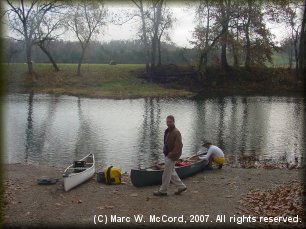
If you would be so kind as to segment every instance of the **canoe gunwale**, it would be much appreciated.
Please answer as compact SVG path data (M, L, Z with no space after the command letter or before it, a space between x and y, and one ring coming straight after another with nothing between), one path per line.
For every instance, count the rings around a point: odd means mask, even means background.
M161 184L161 179L163 171L163 169L157 170L146 170L150 168L150 167L146 169L131 169L130 177L131 179L132 184L137 187L141 187L159 184ZM203 170L208 163L208 161L204 159L199 159L201 160L195 161L195 162L185 166L180 166L176 168L175 169L181 179L183 179L191 176Z
M73 168L73 164L69 165L65 170L63 175L64 181L64 187L65 191L69 191L70 190L81 184L92 177L95 173L95 159L94 154L90 153L80 160L86 160L86 158L91 157L92 157L92 162L90 167L88 167L83 171L76 173L72 172L70 173L66 171L69 169L75 168Z

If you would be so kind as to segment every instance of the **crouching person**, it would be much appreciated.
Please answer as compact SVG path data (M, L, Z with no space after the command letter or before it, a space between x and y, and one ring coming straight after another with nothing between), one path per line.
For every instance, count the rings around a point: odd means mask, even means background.
M218 147L214 145L213 145L208 141L204 140L202 146L205 148L200 151L202 152L206 150L207 150L207 154L201 157L202 158L209 161L208 165L209 166L207 167L212 169L212 162L213 162L218 165L218 168L221 169L225 161L224 154L222 150Z

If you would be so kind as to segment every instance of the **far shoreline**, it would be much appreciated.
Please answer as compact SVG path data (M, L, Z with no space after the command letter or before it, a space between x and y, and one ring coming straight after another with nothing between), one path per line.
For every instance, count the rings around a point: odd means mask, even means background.
M79 98L98 99L122 100L145 99L189 99L193 100L209 98L220 97L233 97L237 96L248 97L256 96L279 97L288 97L305 98L305 96L302 92L298 91L251 91L253 92L243 91L235 92L230 90L226 91L215 90L199 92L199 93L190 92L190 94L185 95L185 93L174 95L144 95L146 96L140 95L98 95L94 93L92 94L88 94L69 92L64 92L32 90L18 90L16 91L12 91L5 94L5 96L9 95L20 94L31 94L29 93L38 94L60 96L71 96Z
M36 70L34 74L30 75L26 73L26 67L22 64L12 64L8 66L3 66L6 71L6 78L7 84L5 92L9 93L38 93L60 95L67 95L86 98L115 99L163 98L180 98L195 99L209 97L232 96L292 96L303 97L305 92L303 82L301 81L295 81L289 73L283 69L254 69L253 73L246 72L240 69L233 69L229 75L224 75L221 69L212 69L212 73L200 78L188 76L181 76L174 78L162 78L152 81L143 77L144 65L140 64L127 64L109 65L103 64L93 65L88 69L84 71L82 76L76 76L74 69L76 64L69 64L61 65L61 71L58 72L50 71L50 64L36 64ZM179 68L185 69L181 65ZM276 81L274 77L278 77ZM264 77L257 75L264 75Z

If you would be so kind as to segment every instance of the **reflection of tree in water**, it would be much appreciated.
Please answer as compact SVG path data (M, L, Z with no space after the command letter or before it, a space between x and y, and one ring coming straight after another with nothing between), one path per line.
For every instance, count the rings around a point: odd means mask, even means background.
M291 114L294 114L294 117L289 117L296 120L291 122L292 123L290 127L290 133L292 136L291 138L287 140L287 147L290 150L286 152L286 154L281 157L282 162L287 163L293 164L298 167L300 167L303 163L303 153L300 152L301 149L305 149L305 146L306 145L305 140L305 107L302 99L301 102L295 101L293 103L292 98L287 97L289 98L286 98L286 103L293 106Z
M77 101L78 109L79 125L79 129L77 132L77 138L74 158L79 159L83 157L89 153L94 153L97 161L104 161L105 159L105 150L103 150L103 144L101 144L102 141L97 140L99 139L98 135L96 131L98 130L97 128L93 128L90 124L91 122L87 120L82 110L80 96Z
M224 149L224 137L225 121L224 123L225 115L225 99L219 97L217 101L217 102L219 109L219 123L217 127L218 131L217 141L217 145L221 148Z
M34 121L33 118L34 93L32 91L29 95L28 104L28 109L27 124L26 131L25 154L25 161L27 162L29 157L38 157L42 160L41 156L43 152L43 148L46 140L47 133L48 133L50 128L53 121L57 103L58 103L58 97L56 96L52 96L52 100L48 104L47 115L43 122L42 123L39 128L34 129L33 124Z
M137 165L139 168L145 166L145 167L158 162L160 158L162 151L162 146L161 148L162 141L159 137L164 134L160 130L160 120L161 122L160 115L161 112L160 107L160 101L157 97L156 99L150 98L144 98L144 109L143 122L139 129L139 139L137 161Z
M237 97L232 97L230 101L232 105L230 118L229 132L228 140L226 143L227 149L228 154L226 155L227 159L227 164L238 166L246 167L245 163L249 164L254 162L258 160L257 156L253 150L249 150L246 153L246 148L249 147L248 143L248 139L251 133L248 126L249 122L249 115L250 109L249 104L246 97L243 97L241 101L237 103ZM241 110L238 110L238 104L241 104L242 108ZM241 121L237 118L241 111Z
M193 147L192 150L195 154L200 148L200 144L204 137L205 138L206 136L206 139L209 132L206 127L206 104L207 100L206 99L204 100L197 100L195 101L196 107L196 113L194 116L194 120L192 129L194 130L194 135L191 139Z
M242 99L242 123L240 132L241 134L241 141L240 151L243 152L246 147L246 143L247 131L245 129L246 125L247 127L248 119L248 104L247 99L248 98L244 97Z
M265 110L263 105L257 101L253 103L249 103L247 97L243 97L241 102L242 108L242 120L240 128L237 133L237 141L241 143L237 145L240 151L239 155L234 155L236 156L235 161L241 164L246 163L254 163L260 160L260 157L263 152L257 151L264 148L263 147L266 143L268 136L266 136L268 126L266 121L269 114L269 110Z
M237 126L239 126L239 124L237 118L237 98L235 97L231 97L230 99L231 103L231 107L229 129L229 134L228 138L230 142L228 144L227 148L229 152L233 153L237 152L237 148L235 147L237 144L237 140L239 143L239 138L237 138Z

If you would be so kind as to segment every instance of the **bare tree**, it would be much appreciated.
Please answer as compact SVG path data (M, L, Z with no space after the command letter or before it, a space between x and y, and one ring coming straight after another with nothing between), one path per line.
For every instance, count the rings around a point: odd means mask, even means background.
M67 24L69 27L75 34L81 46L81 53L78 64L77 71L77 75L80 76L81 74L81 65L83 61L86 49L87 49L93 37L101 32L101 28L107 24L106 19L109 10L106 9L103 1L95 1L83 0L85 1L80 1L72 5L69 10L70 11L67 15Z
M150 9L150 16L151 25L150 29L151 33L151 79L153 75L154 75L156 62L156 56L158 41L158 34L160 29L162 18L162 9L164 1L162 0L154 0L156 1L152 1L152 5Z
M229 25L231 17L231 0L221 0L219 4L220 15L221 15L219 22L220 22L221 27L222 31L221 32L222 36L221 37L221 65L224 70L226 70L230 67L229 66L227 59L227 49L228 39Z
M66 32L66 27L64 22L64 18L61 11L57 11L49 15L45 15L45 16L42 21L35 34L35 36L34 43L46 54L53 66L55 70L55 71L59 71L59 68L51 54L51 53L48 47L52 41L54 41L58 39L62 34Z
M284 40L284 44L289 45L289 54L292 56L289 56L289 66L291 66L294 59L295 65L295 73L297 81L299 77L299 68L301 67L299 63L299 43L301 34L302 20L302 14L304 6L301 0L290 0L288 1L280 1L273 5L267 5L270 9L271 21L278 23L283 23L287 26L288 30L288 37Z
M19 37L19 39L24 41L26 50L26 60L28 67L28 73L31 74L33 73L32 57L32 47L35 42L35 34L40 26L46 14L51 11L58 6L58 1L55 0L51 1L42 1L38 0L24 1L25 0L13 1L7 0L8 10L6 11L8 27Z
M161 66L161 41L163 37L169 38L167 31L172 27L175 20L171 11L169 7L167 7L164 0L151 0L147 1L137 0L132 0L133 4L137 7L138 13L135 14L141 19L141 38L143 42L145 50L146 64L146 72L148 77L152 80L155 71L156 63Z
M173 24L175 21L175 19L172 12L169 7L165 6L167 5L165 3L162 12L160 24L160 28L158 32L157 42L158 58L158 66L161 66L162 62L161 51L161 41L164 36L166 38L164 39L169 41L170 39L168 31L172 28Z
M147 25L146 18L147 20L147 11L145 11L144 2L141 0L132 0L132 1L139 11L139 15L137 14L141 19L141 39L143 42L144 47L145 49L146 67L146 72L147 76L149 74L150 66L150 48L148 36Z
M208 63L208 56L215 46L225 31L219 29L220 25L216 19L218 16L218 10L214 1L208 0L202 0L196 8L196 18L199 24L195 28L193 32L193 36L194 40L189 43L193 44L198 51L199 55L198 70L201 71L205 71Z

